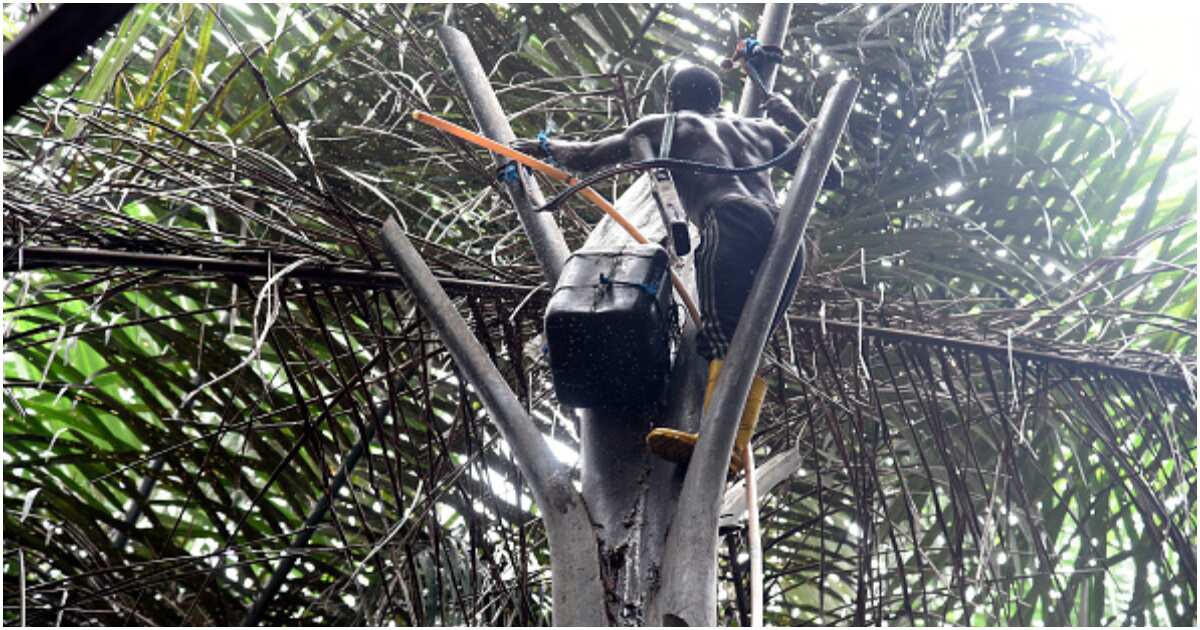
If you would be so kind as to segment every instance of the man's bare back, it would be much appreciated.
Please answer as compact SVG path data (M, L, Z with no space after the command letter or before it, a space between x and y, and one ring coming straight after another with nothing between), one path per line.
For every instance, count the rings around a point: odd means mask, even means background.
M675 112L674 136L669 157L725 167L747 167L765 162L787 149L790 143L784 130L772 120L748 118L720 111L703 113L689 110ZM698 224L708 210L720 204L752 199L764 206L773 208L776 204L769 169L741 175L714 175L683 168L671 168L677 190L689 218ZM630 160L631 140L638 135L645 135L654 147L658 147L670 116L664 113L642 117L623 132L595 142L574 142L558 140L550 142L551 153L558 162L571 170L588 171ZM785 98L775 95L766 104L768 115L786 125L796 133L804 132L804 122ZM542 154L542 148L537 141L527 140L515 144L518 150ZM778 166L793 171L801 153L797 150Z

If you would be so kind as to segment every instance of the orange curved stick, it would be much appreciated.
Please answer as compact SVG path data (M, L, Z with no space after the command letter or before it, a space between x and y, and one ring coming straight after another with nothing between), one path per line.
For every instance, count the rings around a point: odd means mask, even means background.
M431 114L419 110L413 112L413 118L417 121L516 161L555 179L573 185L579 181L568 173L549 164ZM650 242L642 233L597 192L590 187L582 189L581 194L590 200L638 242L645 244ZM700 326L700 314L695 304L678 276L672 270L671 275L672 283L682 302L696 325Z
M532 157L445 120L423 111L414 111L413 116L415 120L509 158L560 181L572 185L579 181L568 173L545 162ZM580 192L595 204L640 243L650 242L610 204L590 187Z

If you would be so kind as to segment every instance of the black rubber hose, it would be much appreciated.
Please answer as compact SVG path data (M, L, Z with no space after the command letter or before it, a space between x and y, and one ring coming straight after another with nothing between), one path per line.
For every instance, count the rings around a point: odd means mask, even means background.
M536 210L540 212L553 211L567 199L582 190L604 180L624 173L657 168L683 168L703 173L722 175L740 175L752 173L772 168L799 148L807 138L802 132L784 151L764 162L746 167L729 167L675 158L657 158L618 165L592 175L576 183L558 194Z

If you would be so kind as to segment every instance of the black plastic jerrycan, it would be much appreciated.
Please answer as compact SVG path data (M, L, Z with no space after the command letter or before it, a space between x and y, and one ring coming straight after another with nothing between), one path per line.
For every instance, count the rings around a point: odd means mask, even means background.
M669 259L664 249L654 244L632 244L618 249L579 250L568 258L545 312L545 331L555 392L561 404L581 408L614 407L643 407L654 403L662 393L670 366L670 296Z

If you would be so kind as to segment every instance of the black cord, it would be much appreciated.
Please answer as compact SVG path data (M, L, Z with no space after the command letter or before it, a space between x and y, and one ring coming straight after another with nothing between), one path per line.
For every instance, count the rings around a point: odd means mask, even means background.
M582 190L604 180L624 173L657 168L686 168L697 172L722 175L740 175L752 173L772 168L800 147L807 138L802 132L784 151L764 162L746 167L729 167L675 158L657 158L618 165L585 178L558 194L536 210L540 212L553 211L567 199Z

